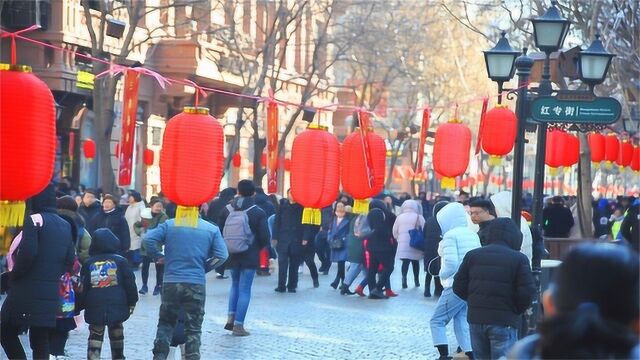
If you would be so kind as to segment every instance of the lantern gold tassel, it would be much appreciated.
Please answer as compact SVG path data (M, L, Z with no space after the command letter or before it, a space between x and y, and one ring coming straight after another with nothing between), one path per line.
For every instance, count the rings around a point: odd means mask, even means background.
M592 162L592 167L597 170L598 169L600 168L600 162Z
M456 184L455 179L456 178L448 177L443 177L441 181L441 188L444 189L451 189L451 190L455 189Z
M558 174L558 168L550 167L549 170L549 175L552 177L556 177Z
M302 216L302 224L306 224L319 225L321 224L321 211L320 209L308 208L304 208Z
M26 207L25 201L0 201L0 226L5 227L17 227L23 225Z
M500 166L502 163L502 157L499 156L491 155L488 160L489 167L490 166Z
M353 213L356 214L367 214L369 209L369 204L370 200L368 199L356 199L354 200Z
M199 207L183 206L178 206L176 212L175 224L178 226L191 227L196 228L198 223L199 211Z

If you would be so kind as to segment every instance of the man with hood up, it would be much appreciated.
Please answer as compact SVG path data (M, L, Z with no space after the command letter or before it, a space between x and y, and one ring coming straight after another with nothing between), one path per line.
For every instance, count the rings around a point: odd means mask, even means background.
M60 217L57 213L55 191L54 186L50 183L43 191L29 200L31 215L25 217L21 240L13 255L13 266L10 270L10 285L7 296L2 306L0 320L0 342L8 358L13 359L22 359L26 358L18 336L22 329L29 327L30 345L35 359L49 358L49 331L56 328L56 317L59 307L59 280L63 273L72 270L75 257L74 241L77 233L73 220Z
M528 309L536 292L529 262L525 255L513 249L512 244L520 242L522 235L513 220L506 218L494 219L487 230L487 245L480 248L469 251L465 257L455 277L453 292L468 303L468 319L474 356L479 359L497 359L503 356L517 340L517 329L520 324L521 315Z
M433 343L440 353L440 359L448 359L448 340L445 326L453 319L456 338L460 347L469 358L473 357L468 325L467 320L467 303L458 297L452 290L453 280L464 257L470 251L480 247L480 242L477 234L468 228L467 215L463 205L459 203L450 203L440 210L436 216L439 225L442 231L443 237L438 246L438 253L441 259L441 267L439 275L444 289L438 301L430 322Z
M520 224L520 229L522 234L521 243L512 243L512 249L522 252L529 259L529 263L531 264L533 255L533 236L525 218L521 217ZM508 191L503 191L493 195L490 199L494 206L496 214L498 218L511 218L511 205L512 193Z

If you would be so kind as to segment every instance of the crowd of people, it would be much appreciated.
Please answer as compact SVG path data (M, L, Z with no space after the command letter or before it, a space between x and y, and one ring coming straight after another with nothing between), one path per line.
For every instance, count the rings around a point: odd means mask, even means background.
M539 268L544 249L540 234L529 226L526 210L518 227L511 217L511 193L504 191L488 197L471 197L461 190L456 198L439 196L429 201L424 192L414 199L384 193L369 201L368 211L353 213L354 200L344 193L330 206L322 210L321 224L303 224L303 208L288 191L286 198L266 194L250 180L241 180L235 188L224 189L210 203L202 204L196 226L176 224L176 205L160 194L146 201L135 189L115 195L88 188L77 194L67 188L50 186L29 201L29 212L21 229L3 229L3 290L7 294L2 307L0 341L10 359L26 358L18 336L28 330L34 358L64 357L66 340L82 311L89 328L87 359L100 359L105 330L109 336L112 358L124 359L124 324L134 311L139 297L149 294L149 269L154 264L156 277L150 297L162 295L153 350L153 359L164 359L181 344L184 359L200 359L200 338L206 298L206 273L215 270L221 279L231 277L225 330L238 337L251 335L245 327L254 276L268 276L277 263L275 293L296 293L302 267L307 266L314 288L320 287L320 277L336 266L335 277L328 285L344 296L355 295L379 301L397 296L390 279L397 261L401 264L401 288L424 287L424 297L438 297L430 324L433 345L442 359L451 359L446 327L452 321L458 349L472 359L525 358L625 358L639 355L640 317L638 267L638 198L594 201L594 236L604 236L609 244L585 245L572 251L558 269L553 283L544 296L545 318L538 334L529 336L525 320L538 291L531 268ZM562 197L551 197L544 211L543 233L547 237L569 237L576 218ZM136 272L140 270L141 286L136 285ZM609 296L624 290L623 298ZM425 279L421 284L421 262ZM565 336L570 346L562 346Z

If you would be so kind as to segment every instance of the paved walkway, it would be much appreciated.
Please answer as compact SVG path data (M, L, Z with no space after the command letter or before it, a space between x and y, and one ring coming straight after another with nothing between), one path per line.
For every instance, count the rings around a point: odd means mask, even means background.
M307 272L300 277L298 292L294 294L274 292L278 276L256 277L253 288L253 295L245 325L251 336L244 338L234 337L222 328L226 320L227 298L231 279L218 280L213 272L208 275L205 321L203 325L201 354L203 359L348 359L437 359L437 352L432 344L429 326L429 321L437 299L424 297L422 288L400 289L399 262L392 277L392 286L399 296L388 300L371 300L356 296L342 296L328 285L335 275L335 265L328 276L320 275L321 288L315 289ZM128 359L150 359L156 328L160 297L148 294L141 297L133 315L125 324L125 354ZM87 328L85 324L71 333L66 347L70 359L86 358ZM110 358L109 344L106 338L102 358ZM449 332L451 352L455 351L455 342L450 324ZM154 285L155 277L152 269L150 276L150 285ZM27 345L27 336L22 336L22 343ZM140 287L139 272L135 273ZM0 358L6 358L2 352Z

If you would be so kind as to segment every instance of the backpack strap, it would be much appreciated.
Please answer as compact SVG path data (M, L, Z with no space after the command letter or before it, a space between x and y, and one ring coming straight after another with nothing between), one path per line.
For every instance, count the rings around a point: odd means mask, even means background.
M257 206L255 204L251 206L245 210L242 210L246 213L248 213L248 211Z

